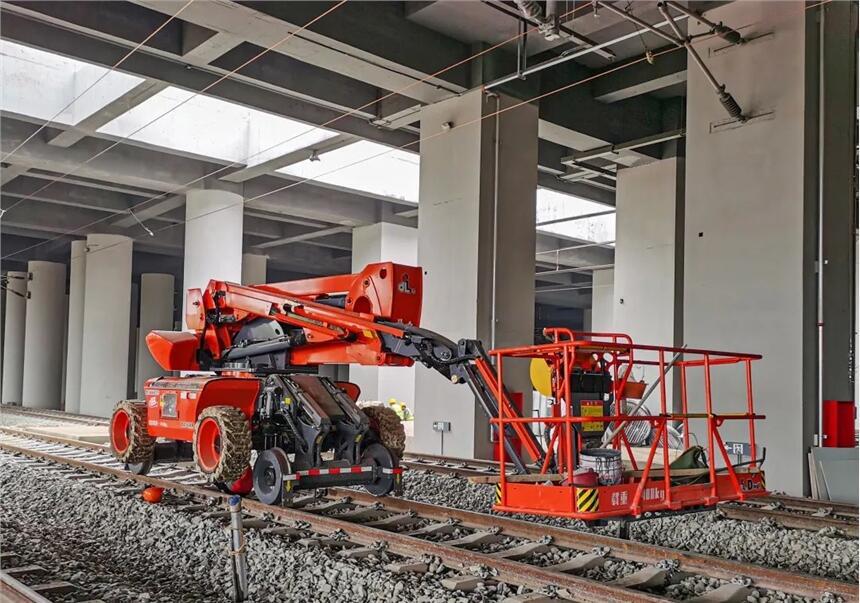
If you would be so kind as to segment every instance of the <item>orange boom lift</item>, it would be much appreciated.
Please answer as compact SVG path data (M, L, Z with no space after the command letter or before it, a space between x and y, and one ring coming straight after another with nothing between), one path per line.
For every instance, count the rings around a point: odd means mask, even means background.
M145 401L120 401L113 414L110 430L112 451L132 472L147 473L155 462L194 459L199 470L224 491L255 495L269 505L287 502L295 490L340 485L362 485L374 495L384 495L401 488L402 431L394 433L384 415L388 409L358 408L359 387L316 374L320 365L349 363L376 366L409 366L418 361L455 383L467 384L488 416L497 426L500 458L513 464L515 475L500 474L498 509L597 519L615 515L635 515L660 507L671 509L764 493L763 476L754 460L745 468L711 469L694 484L678 485L669 470L650 470L660 441L666 458L665 425L698 417L690 413L666 414L664 384L660 384L664 413L650 419L658 432L643 471L634 464L632 477L625 472L621 486L595 484L602 508L586 509L575 501L583 496L580 460L594 442L595 427L641 419L608 412L610 402L624 398L635 349L670 350L636 345L619 335L601 343L594 334L580 337L561 329L550 330L554 343L486 352L478 340L453 341L420 327L422 275L421 268L378 262L355 274L252 286L212 280L204 290L190 289L186 301L186 323L192 331L152 331L146 338L150 352L164 370L205 373L152 379L145 384ZM527 420L520 415L503 383L503 357L538 357L552 373L553 417ZM737 361L747 368L749 410L741 416L713 415L708 394L708 436L719 439L718 424L736 418L753 419L749 364L756 356L705 352L704 364L686 360L674 364L684 368ZM530 423L544 423L547 433L543 443ZM625 444L623 429L611 442L616 449Z

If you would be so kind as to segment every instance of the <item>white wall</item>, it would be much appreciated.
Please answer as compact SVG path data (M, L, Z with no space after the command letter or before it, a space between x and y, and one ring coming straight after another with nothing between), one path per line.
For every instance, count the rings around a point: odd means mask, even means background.
M806 461L802 427L803 405L815 405L816 400L803 400L803 286L804 94L805 14L803 2L739 2L719 7L706 15L712 20L748 26L740 30L744 36L774 32L772 37L714 54L710 50L726 45L718 38L700 43L704 59L747 112L775 111L772 119L711 133L711 124L727 117L702 72L692 66L688 72L687 123L684 335L690 346L764 354L753 370L757 410L768 417L758 425L757 442L767 447L767 487L801 495ZM714 388L721 412L744 410L745 399L738 366L715 369ZM725 440L746 440L746 431L736 424L720 430ZM699 33L703 27L690 21L690 33Z
M353 272L360 272L367 264L388 261L414 266L418 264L417 253L418 233L416 228L387 223L379 223L353 229L352 266ZM349 369L349 379L361 388L360 399L388 401L391 397L404 402L414 409L415 367L378 367L351 365Z
M637 167L622 169L618 175L616 199L617 216L614 279L613 330L630 335L635 343L672 346L675 338L676 316L675 310L676 206L676 184L678 160L672 158ZM636 368L633 377L637 379L644 378L649 384L656 379L659 371L656 367ZM659 389L649 397L647 405L654 412L660 409ZM667 406L672 409L671 380L667 380ZM666 362L671 361L671 356L666 356Z
M596 332L614 332L614 268L593 271L591 321L590 330Z

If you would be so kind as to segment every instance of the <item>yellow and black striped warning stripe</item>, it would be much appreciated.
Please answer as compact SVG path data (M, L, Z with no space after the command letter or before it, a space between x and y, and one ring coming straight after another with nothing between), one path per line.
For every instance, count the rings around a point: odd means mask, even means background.
M577 488L576 492L577 508L579 512L597 512L599 509L599 493L597 488Z
M502 489L501 484L496 484L495 489L495 504L501 504L502 498Z

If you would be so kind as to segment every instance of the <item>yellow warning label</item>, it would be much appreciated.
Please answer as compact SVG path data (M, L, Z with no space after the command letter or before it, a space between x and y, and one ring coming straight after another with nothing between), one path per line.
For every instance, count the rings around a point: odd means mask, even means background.
M495 489L495 504L501 504L502 498L502 489L500 484L496 484Z
M580 414L584 417L603 416L603 402L599 401L582 401L580 404ZM603 431L604 427L604 422L586 422L581 424L583 431Z
M599 509L599 493L597 488L576 488L577 511L582 512L597 512Z

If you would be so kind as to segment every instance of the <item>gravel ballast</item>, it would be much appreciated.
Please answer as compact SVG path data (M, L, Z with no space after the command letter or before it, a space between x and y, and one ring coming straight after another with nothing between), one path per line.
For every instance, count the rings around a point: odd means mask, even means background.
M0 544L3 550L17 553L23 562L50 568L52 580L68 580L89 598L107 601L187 602L229 602L228 539L223 527L213 520L178 512L174 507L144 503L139 496L119 494L63 477L44 468L15 463L6 455L0 455L0 513ZM248 557L251 601L272 603L285 601L356 602L385 601L467 603L471 601L497 601L511 594L510 586L487 583L469 594L446 590L439 581L455 572L430 559L429 574L395 574L383 568L393 557L384 552L357 560L343 560L327 548L306 548L280 537L248 531L246 548ZM477 567L464 570L483 574L486 569Z
M630 523L630 538L639 541L714 556L853 582L858 581L858 540L781 527L768 521L752 522L721 518L715 511L634 522ZM494 486L486 484L475 484L462 477L417 470L404 473L404 498L466 510L485 513L489 512L494 498ZM579 521L522 515L513 515L519 519L578 530L583 530L614 535L615 527L593 528Z

